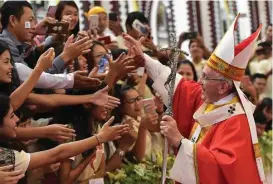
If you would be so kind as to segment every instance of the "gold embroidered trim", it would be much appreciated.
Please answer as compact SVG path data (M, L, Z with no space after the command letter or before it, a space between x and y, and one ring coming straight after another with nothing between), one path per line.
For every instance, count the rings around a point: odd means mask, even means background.
M257 143L253 145L254 150L255 158L260 158L261 156L261 152L260 148L259 143Z
M197 155L197 144L194 144L193 147L193 151L194 163L194 167L196 179L196 184L199 184L199 179L198 170Z
M241 80L241 78L244 74L244 69L239 68L231 65L226 62L217 56L213 53L210 57L208 61L207 60L207 65L212 68L219 72L225 76L232 79L237 81Z

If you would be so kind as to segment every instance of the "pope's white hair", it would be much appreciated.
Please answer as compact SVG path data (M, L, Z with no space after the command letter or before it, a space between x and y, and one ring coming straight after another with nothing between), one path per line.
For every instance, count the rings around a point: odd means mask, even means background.
M228 78L221 74L217 72L216 72L220 79L222 79L226 81L228 85L230 93L231 92L233 92L233 90L235 87L232 79Z

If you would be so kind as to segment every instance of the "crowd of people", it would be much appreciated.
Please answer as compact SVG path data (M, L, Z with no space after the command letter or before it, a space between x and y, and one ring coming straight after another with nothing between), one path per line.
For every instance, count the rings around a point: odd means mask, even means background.
M50 10L42 22L36 22L31 4L26 1L5 1L0 9L2 30L0 36L0 184L29 183L29 184L56 183L64 184L75 183L84 184L95 178L103 178L107 172L111 172L121 167L125 158L134 162L140 162L152 156L154 150L163 151L164 138L160 131L160 123L166 107L166 101L157 90L153 89L154 81L150 73L144 68L145 58L137 52L139 48L129 45L126 40L128 36L136 40L141 39L141 52L165 65L171 56L170 52L159 50L151 35L144 35L134 28L133 24L137 19L150 31L149 21L142 12L129 12L125 24L126 30L123 30L120 20L109 20L109 13L103 7L95 6L85 13L88 19L93 15L98 15L98 26L94 28L90 26L87 30L81 30L79 24L80 20L79 9L74 1L60 1L52 12ZM257 47L250 60L244 76L241 81L241 88L253 104L257 106L254 115L258 136L262 136L264 132L272 130L272 25L268 25L266 29L266 38L257 41ZM204 78L202 71L212 53L206 46L201 35L197 34L196 37L190 39L189 46L190 58L180 55L177 71L185 80L199 82L200 78ZM68 33L48 33L49 27L57 23L68 24ZM185 33L181 33L177 46L181 48L182 43L186 40Z

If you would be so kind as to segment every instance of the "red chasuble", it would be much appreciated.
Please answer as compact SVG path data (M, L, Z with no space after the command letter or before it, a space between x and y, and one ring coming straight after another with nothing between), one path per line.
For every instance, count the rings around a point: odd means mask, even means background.
M197 183L206 184L258 184L262 183L259 178L259 177L252 145L250 132L246 115L244 114L234 116L215 125L210 129L202 141L194 145L194 154L195 174ZM173 107L174 117L177 122L179 131L185 138L189 138L190 133L195 121L193 118L194 113L202 103L201 96L201 86L194 82L182 79L177 87L173 100Z

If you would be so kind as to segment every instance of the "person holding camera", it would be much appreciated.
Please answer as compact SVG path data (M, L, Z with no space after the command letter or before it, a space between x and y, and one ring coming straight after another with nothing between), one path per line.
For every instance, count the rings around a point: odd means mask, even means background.
M202 36L201 36L195 32L186 32L184 33L182 32L179 37L178 44L178 48L181 48L183 42L187 40L191 40L189 42L189 51L191 56L191 60L196 70L198 79L200 78L202 71L207 61L206 59L208 59L211 54L211 53L207 47L205 45Z
M108 15L106 11L103 7L99 6L95 6L88 11L88 13L85 13L86 18L89 20L89 30L96 38L96 39L104 44L105 44L106 48L111 49L118 49L117 42L115 34L109 29L109 19Z

